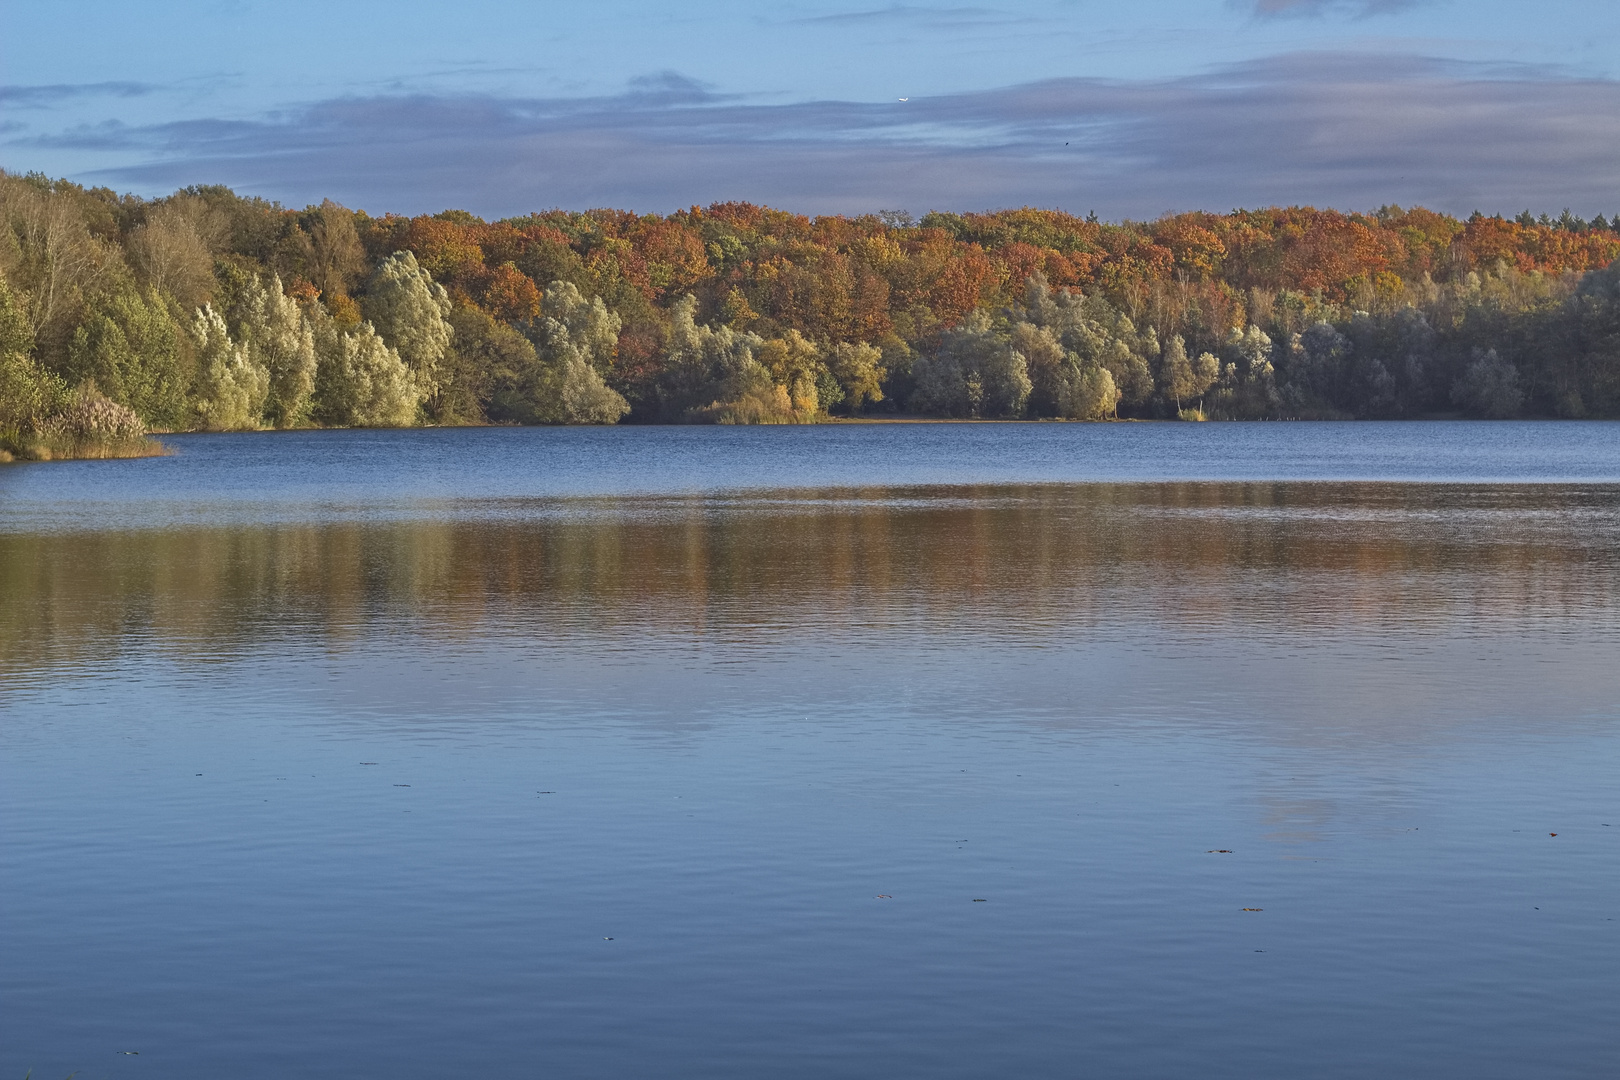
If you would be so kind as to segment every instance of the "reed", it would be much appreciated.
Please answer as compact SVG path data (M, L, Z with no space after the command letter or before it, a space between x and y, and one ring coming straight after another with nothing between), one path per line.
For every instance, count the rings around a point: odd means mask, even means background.
M88 385L76 393L62 410L25 429L0 434L0 461L19 459L35 461L134 458L166 455L171 451L161 443L148 437L144 423L134 411L105 397Z

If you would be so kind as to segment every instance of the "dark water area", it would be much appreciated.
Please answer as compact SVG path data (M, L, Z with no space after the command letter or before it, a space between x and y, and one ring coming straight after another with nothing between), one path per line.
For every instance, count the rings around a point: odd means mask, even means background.
M1620 1054L1620 424L897 425L814 428L340 432L176 437L174 458L0 467L0 1075L197 1078L501 1075L680 1077L1600 1077Z

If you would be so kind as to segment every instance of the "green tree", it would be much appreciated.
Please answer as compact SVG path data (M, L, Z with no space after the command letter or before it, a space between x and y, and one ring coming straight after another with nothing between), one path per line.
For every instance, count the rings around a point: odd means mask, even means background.
M66 385L31 356L34 346L34 332L24 307L4 277L0 275L0 450L13 454L24 452L29 437L46 418L60 409L68 397Z
M1195 377L1201 385L1200 395L1204 394L1219 379L1221 370L1219 360L1214 354L1207 352L1200 352L1193 365Z
M191 420L188 394L194 377L182 330L161 296L151 289L143 294L128 286L98 300L72 336L66 375L73 385L91 382L108 397L133 409L147 425L159 428L184 428Z
M1574 368L1566 394L1575 397L1558 403L1564 415L1596 414L1612 416L1620 414L1620 260L1606 267L1586 274L1567 306L1568 339Z
M1066 415L1058 400L1067 390L1070 357L1050 327L1031 322L1014 311L1009 313L1012 319L1009 329L1011 347L1025 357L1027 371L1032 387L1028 405L1033 414L1043 416L1059 416Z
M1151 328L1140 332L1132 321L1099 295L1089 295L1066 289L1052 292L1043 276L1035 274L1026 281L1024 303L1017 313L1018 317L1046 330L1061 346L1066 354L1073 354L1081 369L1094 365L1107 369L1124 404L1140 405L1148 401L1154 389L1150 360L1160 352L1156 333Z
M26 296L20 296L14 291L4 275L0 273L0 353L31 355L35 346L35 332L28 316Z
M476 423L487 420L499 423L537 423L529 388L540 364L533 343L514 327L500 322L477 305L457 303L449 316L454 332L453 344L445 359L440 394L436 403L435 420L443 424Z
M599 296L586 300L578 287L569 281L555 280L550 283L544 295L543 314L536 327L536 346L549 347L553 342L566 340L567 346L601 375L606 376L612 368L623 323L620 316L608 310Z
M384 342L369 322L350 323L338 321L320 300L303 305L303 315L313 335L317 366L310 418L322 425L342 427L410 427L419 422L421 399L416 380L397 353Z
M599 373L576 352L563 351L553 360L539 369L538 377L533 385L532 397L536 404L536 419L548 423L579 424L613 424L629 412L630 407L623 397L604 383Z

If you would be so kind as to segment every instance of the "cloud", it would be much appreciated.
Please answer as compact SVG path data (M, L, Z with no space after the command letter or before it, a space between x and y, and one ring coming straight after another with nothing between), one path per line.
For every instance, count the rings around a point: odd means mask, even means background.
M0 85L0 105L16 108L45 108L72 100L90 97L135 97L151 93L156 88L148 84L115 81L81 84L17 85Z
M636 99L644 106L690 104L704 104L726 99L711 92L709 85L674 71L667 70L648 75L639 76L630 80L630 90L627 96Z
M1183 78L1153 80L1055 79L985 91L880 103L838 101L762 104L721 96L667 74L612 97L388 96L329 100L258 120L207 120L143 127L100 126L16 140L10 145L49 145L132 162L81 177L150 191L214 181L297 205L330 196L373 211L417 212L455 206L493 217L547 208L611 206L653 211L738 198L811 213L904 208L979 209L1027 204L1146 218L1168 210L1301 203L1367 209L1392 200L1459 212L1533 207L1611 213L1620 205L1620 81L1553 77L1543 70L1337 53L1284 55Z

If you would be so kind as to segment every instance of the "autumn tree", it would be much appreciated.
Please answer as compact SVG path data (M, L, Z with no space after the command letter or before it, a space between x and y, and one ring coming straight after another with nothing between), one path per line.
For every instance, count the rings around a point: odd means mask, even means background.
M50 364L61 359L83 308L85 295L106 272L114 254L90 234L79 198L59 185L34 183L0 174L0 219L6 227L0 239L0 270L17 285L20 310L25 311L35 339L36 358Z
M131 263L149 290L172 296L181 307L189 310L209 300L215 287L213 254L200 219L207 215L198 208L183 201L162 204L149 211L145 222L132 232L127 244Z
M793 417L800 420L812 420L828 405L834 405L843 399L842 388L836 381L823 361L820 349L796 330L790 329L783 336L763 341L757 352L757 360L769 373L775 385L786 392Z
M414 217L355 213L330 201L296 210L203 184L152 201L38 176L0 175L0 273L30 334L28 348L8 352L9 417L38 413L40 393L88 418L121 403L147 423L168 428L302 424L603 422L627 414L636 420L795 421L872 408L978 416L1171 417L1191 403L1220 418L1425 416L1460 408L1475 415L1620 416L1620 304L1614 285L1620 233L1607 215L1452 216L1396 205L1358 214L1296 205L1112 223L1051 210L810 217L746 203L722 203L665 214L552 210L494 222L457 209ZM255 370L269 379L255 415Z

